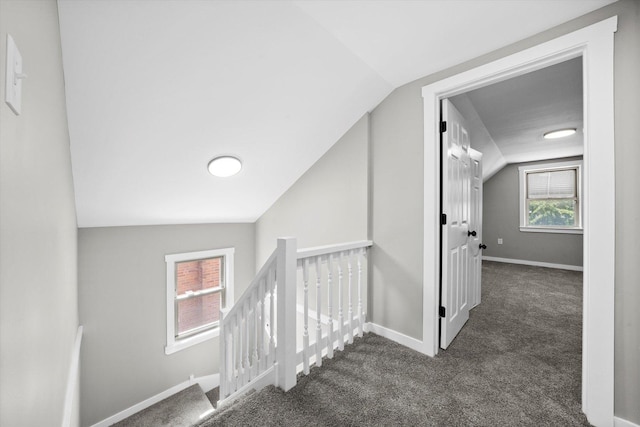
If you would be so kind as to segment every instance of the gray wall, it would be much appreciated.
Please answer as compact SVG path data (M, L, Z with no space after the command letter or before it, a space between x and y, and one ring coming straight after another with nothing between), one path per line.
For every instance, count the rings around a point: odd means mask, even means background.
M375 245L372 255L373 302L371 315L373 321L416 338L421 338L423 230L423 110L421 92L423 86L533 46L615 15L619 16L618 32L615 37L615 87L616 225L616 261L615 412L617 416L640 424L640 341L640 287L636 285L640 276L640 248L637 237L640 233L640 193L637 189L640 171L636 164L640 154L637 137L640 133L640 122L637 117L640 106L639 76L640 72L640 2L632 0L623 0L542 33L493 52L410 83L394 90L371 114L371 166L372 182L371 219L372 235Z
M574 157L538 162L531 162L508 165L490 179L484 183L483 212L483 241L487 246L482 255L504 258L579 266L583 265L583 234L536 233L520 231L519 210L519 166L544 164L556 161L565 161L582 158ZM503 245L496 244L498 237L503 239Z
M292 236L298 238L298 247L301 248L367 239L368 183L368 169L367 158L368 154L369 115L365 114L342 138L291 187L281 196L271 208L260 217L256 224L256 257L260 266L275 249L277 237Z
M73 183L72 179L57 9L56 1L1 1L0 8L0 156L0 426L38 426L61 425L67 378L70 369L72 350L78 324L77 277L77 234ZM6 33L12 34L23 56L24 70L29 76L23 85L22 114L17 117L5 103ZM76 404L72 417L72 425L78 425L78 408Z
M184 381L193 373L196 377L218 373L218 338L210 340L170 355L165 355L166 335L166 267L164 256L168 254L229 247L235 247L235 296L239 297L255 274L255 226L251 224L214 224L162 226L95 228L79 229L78 248L80 319L84 327L84 338L81 355L82 364L81 379L81 425L91 425Z

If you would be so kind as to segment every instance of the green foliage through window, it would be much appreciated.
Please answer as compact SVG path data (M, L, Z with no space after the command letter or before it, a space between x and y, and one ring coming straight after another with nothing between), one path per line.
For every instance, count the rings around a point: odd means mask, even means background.
M572 227L576 225L575 212L575 200L571 199L557 199L553 200L547 199L529 200L528 207L528 211L529 225L534 226L570 226Z

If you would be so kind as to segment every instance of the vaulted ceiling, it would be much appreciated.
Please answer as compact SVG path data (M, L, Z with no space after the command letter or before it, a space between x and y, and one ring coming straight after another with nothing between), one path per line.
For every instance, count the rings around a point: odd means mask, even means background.
M451 101L471 124L471 145L483 153L484 168L483 173L485 180L489 178L506 164L578 156L583 154L583 101L582 56L453 97ZM576 129L576 134L559 139L544 139L544 133L567 128Z
M365 113L373 109L396 87L535 34L613 2L609 0L375 1L318 1L130 0L124 1L58 0L77 214L80 227L127 225L254 221ZM214 157L230 153L242 159L244 167L240 174L226 179L212 177L206 165Z

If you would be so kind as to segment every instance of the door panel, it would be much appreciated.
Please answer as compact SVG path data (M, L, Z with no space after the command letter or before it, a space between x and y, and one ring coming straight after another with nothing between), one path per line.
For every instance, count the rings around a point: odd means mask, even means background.
M469 237L470 256L469 279L469 291L470 307L472 308L478 305L481 300L481 284L482 250L481 248L482 240L483 185L482 174L482 153L470 148L471 182L470 187L471 194L470 201L470 226L472 231L476 231L476 235Z
M464 119L448 100L442 100L443 121L447 123L447 130L443 133L442 208L447 217L447 223L442 226L442 279L441 304L445 309L445 316L441 317L441 347L446 349L469 318L469 241L468 237L470 216L470 173L469 136Z

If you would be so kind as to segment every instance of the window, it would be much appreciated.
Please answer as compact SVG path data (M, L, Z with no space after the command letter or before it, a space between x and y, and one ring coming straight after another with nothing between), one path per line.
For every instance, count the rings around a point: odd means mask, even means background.
M582 160L519 167L520 185L520 230L530 232L582 233L581 196L581 178Z
M233 303L233 248L222 249L169 255L165 256L167 275L167 345L165 349L165 354L170 354L219 335L219 310Z

